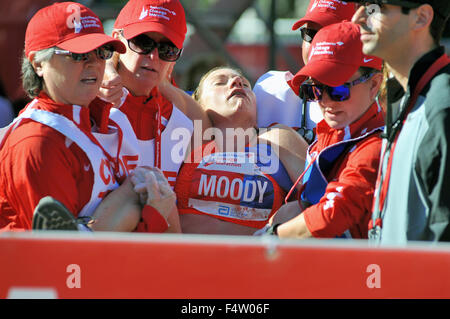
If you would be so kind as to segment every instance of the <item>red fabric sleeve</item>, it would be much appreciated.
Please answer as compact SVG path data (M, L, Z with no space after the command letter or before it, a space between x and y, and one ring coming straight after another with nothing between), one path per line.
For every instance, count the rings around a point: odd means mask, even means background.
M336 176L328 185L324 194L319 203L308 208L303 212L307 228L311 232L314 237L333 237L341 235L347 230L349 230L353 238L367 238L368 234L368 223L371 217L372 203L379 163L381 144L381 139L376 136L372 136L359 143L355 149L345 156L341 164L335 169L336 173L329 176Z
M89 199L92 187L93 175L91 166L86 173L83 168L89 161L81 149L70 140L66 147L66 138L47 127L43 127L36 123L27 123L18 127L6 142L0 153L0 230L18 230L31 229L31 223L34 210L41 198L49 195L62 202L76 216L81 209ZM36 135L26 134L30 130L36 131ZM81 195L79 189L84 191ZM44 131L46 137L42 137Z

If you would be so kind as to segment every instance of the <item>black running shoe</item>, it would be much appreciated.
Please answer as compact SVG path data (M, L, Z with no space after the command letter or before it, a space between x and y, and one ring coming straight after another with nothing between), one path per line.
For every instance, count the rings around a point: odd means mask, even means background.
M62 203L48 195L40 200L34 211L32 223L32 230L67 230L78 231L77 221L73 215Z

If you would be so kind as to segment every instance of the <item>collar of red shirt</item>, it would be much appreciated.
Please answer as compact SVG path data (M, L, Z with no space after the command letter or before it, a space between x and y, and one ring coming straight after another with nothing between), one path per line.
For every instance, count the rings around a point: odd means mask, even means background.
M149 140L154 138L156 133L158 108L161 107L161 124L160 129L163 131L172 112L173 108L173 104L162 96L157 87L155 87L151 92L149 96L139 97L133 96L130 92L120 109L128 118L139 140Z
M373 129L384 126L383 110L381 108L375 101L370 107L363 115L360 119L342 129L334 129L329 126L328 125L325 120L319 122L316 127L317 136L319 141L326 141L326 144L329 145L342 141L347 140L358 137L373 130Z
M35 107L39 109L45 110L53 113L62 115L76 123L79 128L88 132L91 132L92 128L92 124L91 120L93 120L97 126L100 132L107 132L107 128L109 120L109 112L112 105L97 98L87 107L58 103L52 100L45 92L41 92L37 98L38 102Z

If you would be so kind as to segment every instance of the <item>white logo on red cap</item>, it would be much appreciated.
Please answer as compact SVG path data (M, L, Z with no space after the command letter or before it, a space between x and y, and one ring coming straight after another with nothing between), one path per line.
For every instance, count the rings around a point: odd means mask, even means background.
M169 21L171 20L171 16L169 15L176 16L176 12L160 6L148 6L147 10L145 6L142 9L141 14L140 12L139 20L141 20L147 17L157 17L162 18Z
M328 8L333 10L337 10L337 8L336 4L347 5L347 2L338 0L316 0L312 6L310 10L310 12L317 8Z
M363 61L364 59L364 63L367 63L373 60L373 57L372 59L368 59L364 58Z
M145 10L145 7L143 7L141 12L140 15L139 20L141 20L145 18L145 16L146 18L148 14L148 10Z
M74 33L80 33L83 28L101 28L101 24L100 20L96 17L92 16L81 17L80 7L74 4L70 4L67 8L66 12L73 12L67 17L66 23L69 29L74 29Z
M66 20L66 25L67 25L69 29L75 28L75 33L80 33L76 31L80 29L81 22L80 24L80 21L81 15L79 6L74 4L71 4L67 7L66 12L72 12L72 14L70 14Z
M316 55L334 55L334 49L336 46L340 46L344 45L344 43L340 41L336 43L332 42L320 42L315 45L311 50L310 54L309 59Z
M75 32L75 33L79 33L82 29L82 25L80 21L74 20Z

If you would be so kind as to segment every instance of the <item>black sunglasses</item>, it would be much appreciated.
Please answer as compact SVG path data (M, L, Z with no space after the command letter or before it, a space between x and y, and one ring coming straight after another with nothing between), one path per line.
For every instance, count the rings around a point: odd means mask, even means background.
M55 49L54 53L58 55L66 55L71 57L73 61L77 62L86 61L90 58L89 57L90 52L84 53L74 53L67 50ZM105 60L110 59L112 56L114 51L113 47L108 45L104 45L92 51L91 52L95 52L98 58Z
M361 83L363 83L370 79L376 72L371 72L373 73L366 74L351 82L345 83L341 86L333 87L322 84L306 83L302 84L300 88L300 97L308 100L309 101L318 101L322 100L323 94L326 91L329 96L331 100L340 102L350 99L350 91L351 87Z
M161 42L159 43L154 40L146 35L142 34L128 40L128 47L133 51L139 54L146 55L150 54L157 47L159 58L164 61L171 62L178 60L182 53L182 49L177 48L173 43L169 42Z
M317 34L318 30L311 29L307 28L301 28L300 30L302 39L307 42L310 43L311 43L315 35Z
M390 4L407 8L411 9L419 7L422 4L413 1L403 0L388 1L384 0L373 0L369 1L365 0L357 0L351 2L356 2L360 4L360 5L367 6L374 4L378 5L381 7L386 4Z

